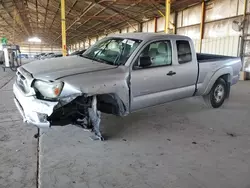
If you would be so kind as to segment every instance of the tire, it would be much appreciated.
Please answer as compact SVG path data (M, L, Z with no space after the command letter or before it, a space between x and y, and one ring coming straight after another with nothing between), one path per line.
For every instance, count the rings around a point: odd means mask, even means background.
M215 82L215 83L212 88L208 95L203 96L205 103L210 107L214 108L218 108L222 106L225 100L228 95L227 94L228 91L226 81L224 79L220 78Z

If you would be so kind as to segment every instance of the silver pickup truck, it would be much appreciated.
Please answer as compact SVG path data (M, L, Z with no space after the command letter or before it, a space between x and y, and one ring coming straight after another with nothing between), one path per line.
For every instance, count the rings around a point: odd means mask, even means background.
M231 85L236 84L239 78L239 72L242 66L240 58L196 53L191 39L185 36L148 33L132 33L128 34L121 34L109 36L99 41L82 54L77 56L73 56L37 61L24 65L18 69L16 81L13 86L16 105L22 115L25 122L35 125L40 128L61 125L74 124L94 131L93 138L102 140L103 138L99 129L101 112L121 116L125 116L132 112L145 108L184 98L195 96L203 96L207 104L215 108L220 107L229 95Z

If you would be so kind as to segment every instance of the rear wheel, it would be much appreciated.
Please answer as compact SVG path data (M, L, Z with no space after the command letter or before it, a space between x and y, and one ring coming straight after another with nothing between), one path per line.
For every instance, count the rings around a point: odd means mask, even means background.
M219 108L224 102L226 98L227 94L227 85L224 79L220 78L219 78L214 85L211 90L209 94L203 97L207 105L214 108Z

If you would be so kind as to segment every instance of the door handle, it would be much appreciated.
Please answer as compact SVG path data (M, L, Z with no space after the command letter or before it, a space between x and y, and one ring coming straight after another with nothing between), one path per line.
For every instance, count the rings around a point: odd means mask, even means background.
M176 72L170 71L166 74L169 76L172 76L176 74Z

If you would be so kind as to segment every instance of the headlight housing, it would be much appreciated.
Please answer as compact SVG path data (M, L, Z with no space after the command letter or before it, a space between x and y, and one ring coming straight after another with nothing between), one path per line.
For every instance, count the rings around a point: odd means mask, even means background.
M47 82L39 80L36 80L34 83L34 88L39 91L40 94L44 97L53 99L57 98L60 94L62 90L63 86L63 82Z

